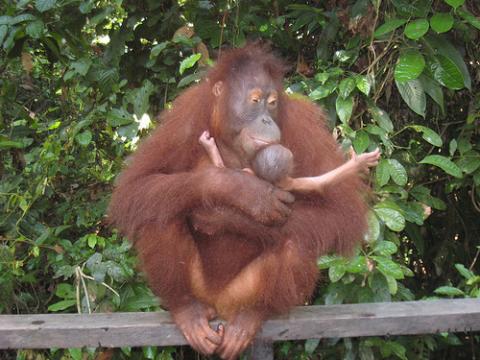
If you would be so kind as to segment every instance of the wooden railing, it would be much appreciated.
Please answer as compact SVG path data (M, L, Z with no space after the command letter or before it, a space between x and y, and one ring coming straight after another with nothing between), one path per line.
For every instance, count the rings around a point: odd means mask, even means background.
M273 359L273 341L319 338L425 334L431 334L441 332L467 332L480 330L480 299L446 300L423 301L299 307L293 309L289 314L269 320L265 323L250 351L251 359ZM172 321L168 312L157 312L153 313L119 313L69 314L0 315L0 349L22 349L94 347L153 346L185 345L186 341Z

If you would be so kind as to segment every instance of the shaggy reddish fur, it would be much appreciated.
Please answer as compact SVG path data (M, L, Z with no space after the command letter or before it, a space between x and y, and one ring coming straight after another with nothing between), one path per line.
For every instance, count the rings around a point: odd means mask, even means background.
M172 109L163 113L161 124L140 146L119 178L111 201L109 213L110 219L122 233L134 241L152 288L166 306L174 309L188 303L194 297L189 269L199 253L209 293L214 296L235 278L238 273L259 256L272 253L278 256L276 261L268 263L260 276L261 288L251 306L262 310L265 315L285 311L292 306L303 303L313 292L317 277L316 260L319 255L329 252L348 253L361 238L366 228L366 206L358 191L362 188L360 178L353 177L327 190L321 195L296 195L292 213L283 226L265 226L229 205L228 199L255 194L239 193L218 175L227 173L235 177L252 176L232 169L241 169L245 164L233 155L223 155L227 169L216 169L211 165L202 165L206 155L198 140L200 134L207 129L216 137L222 130L222 124L212 124L212 116L215 99L211 89L217 81L223 81L227 86L225 98L228 98L229 79L242 74L242 69L253 62L267 71L281 88L284 65L259 45L252 45L225 53L203 81L182 93L175 101ZM341 165L345 160L335 141L327 129L323 112L309 100L292 98L281 92L279 100L279 123L282 133L282 144L293 152L295 164L293 177L320 175ZM294 244L294 251L287 256L282 250L287 241ZM199 227L207 231L195 231Z

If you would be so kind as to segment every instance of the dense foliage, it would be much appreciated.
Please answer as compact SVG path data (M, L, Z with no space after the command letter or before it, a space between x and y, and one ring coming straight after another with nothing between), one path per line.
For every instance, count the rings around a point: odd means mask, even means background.
M105 225L105 211L114 181L126 156L136 147L139 139L155 126L154 116L169 106L177 94L200 77L224 47L241 45L249 38L265 38L292 66L285 84L288 92L305 95L327 109L334 133L345 148L352 145L358 153L379 146L384 154L371 180L374 196L367 242L350 260L330 254L319 259L318 266L326 272L315 298L318 304L413 300L438 297L480 297L480 141L480 5L474 0L414 0L243 1L71 0L0 0L0 313L138 311L158 309L158 303L144 283L129 244ZM276 348L278 359L471 358L479 355L479 334L470 334L352 339L279 343ZM191 357L191 353L185 348L149 348L105 351L98 349L8 353L17 359L97 357L166 359Z

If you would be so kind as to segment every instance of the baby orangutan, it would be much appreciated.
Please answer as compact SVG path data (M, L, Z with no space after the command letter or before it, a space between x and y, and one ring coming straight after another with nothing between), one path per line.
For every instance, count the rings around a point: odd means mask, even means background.
M359 154L358 156L352 148L350 151L350 159L342 165L324 174L318 176L294 178L289 176L293 168L293 155L290 150L279 144L274 144L265 147L258 152L252 162L252 169L248 168L242 170L254 174L284 190L305 193L314 192L323 193L325 188L350 176L357 173L366 173L370 167L375 167L378 163L380 156L380 152L378 148L371 152ZM201 135L199 139L200 144L204 147L211 160L216 167L225 167L221 156L215 142L214 138L210 135L208 131L204 131Z

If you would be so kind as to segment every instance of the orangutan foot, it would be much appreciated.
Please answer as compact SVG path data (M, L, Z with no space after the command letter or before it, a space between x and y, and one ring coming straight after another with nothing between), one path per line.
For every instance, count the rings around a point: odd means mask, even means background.
M251 343L262 324L264 319L263 314L250 310L240 313L234 318L226 324L225 329L221 328L219 329L219 333L223 335L223 339L221 344L216 351L216 352L222 359L231 360L238 358L239 356L247 347Z
M212 329L208 322L216 317L216 313L214 309L197 301L195 301L188 305L172 311L172 315L175 322L192 348L201 353L208 355L213 354L222 342L222 335L221 331L217 332Z

